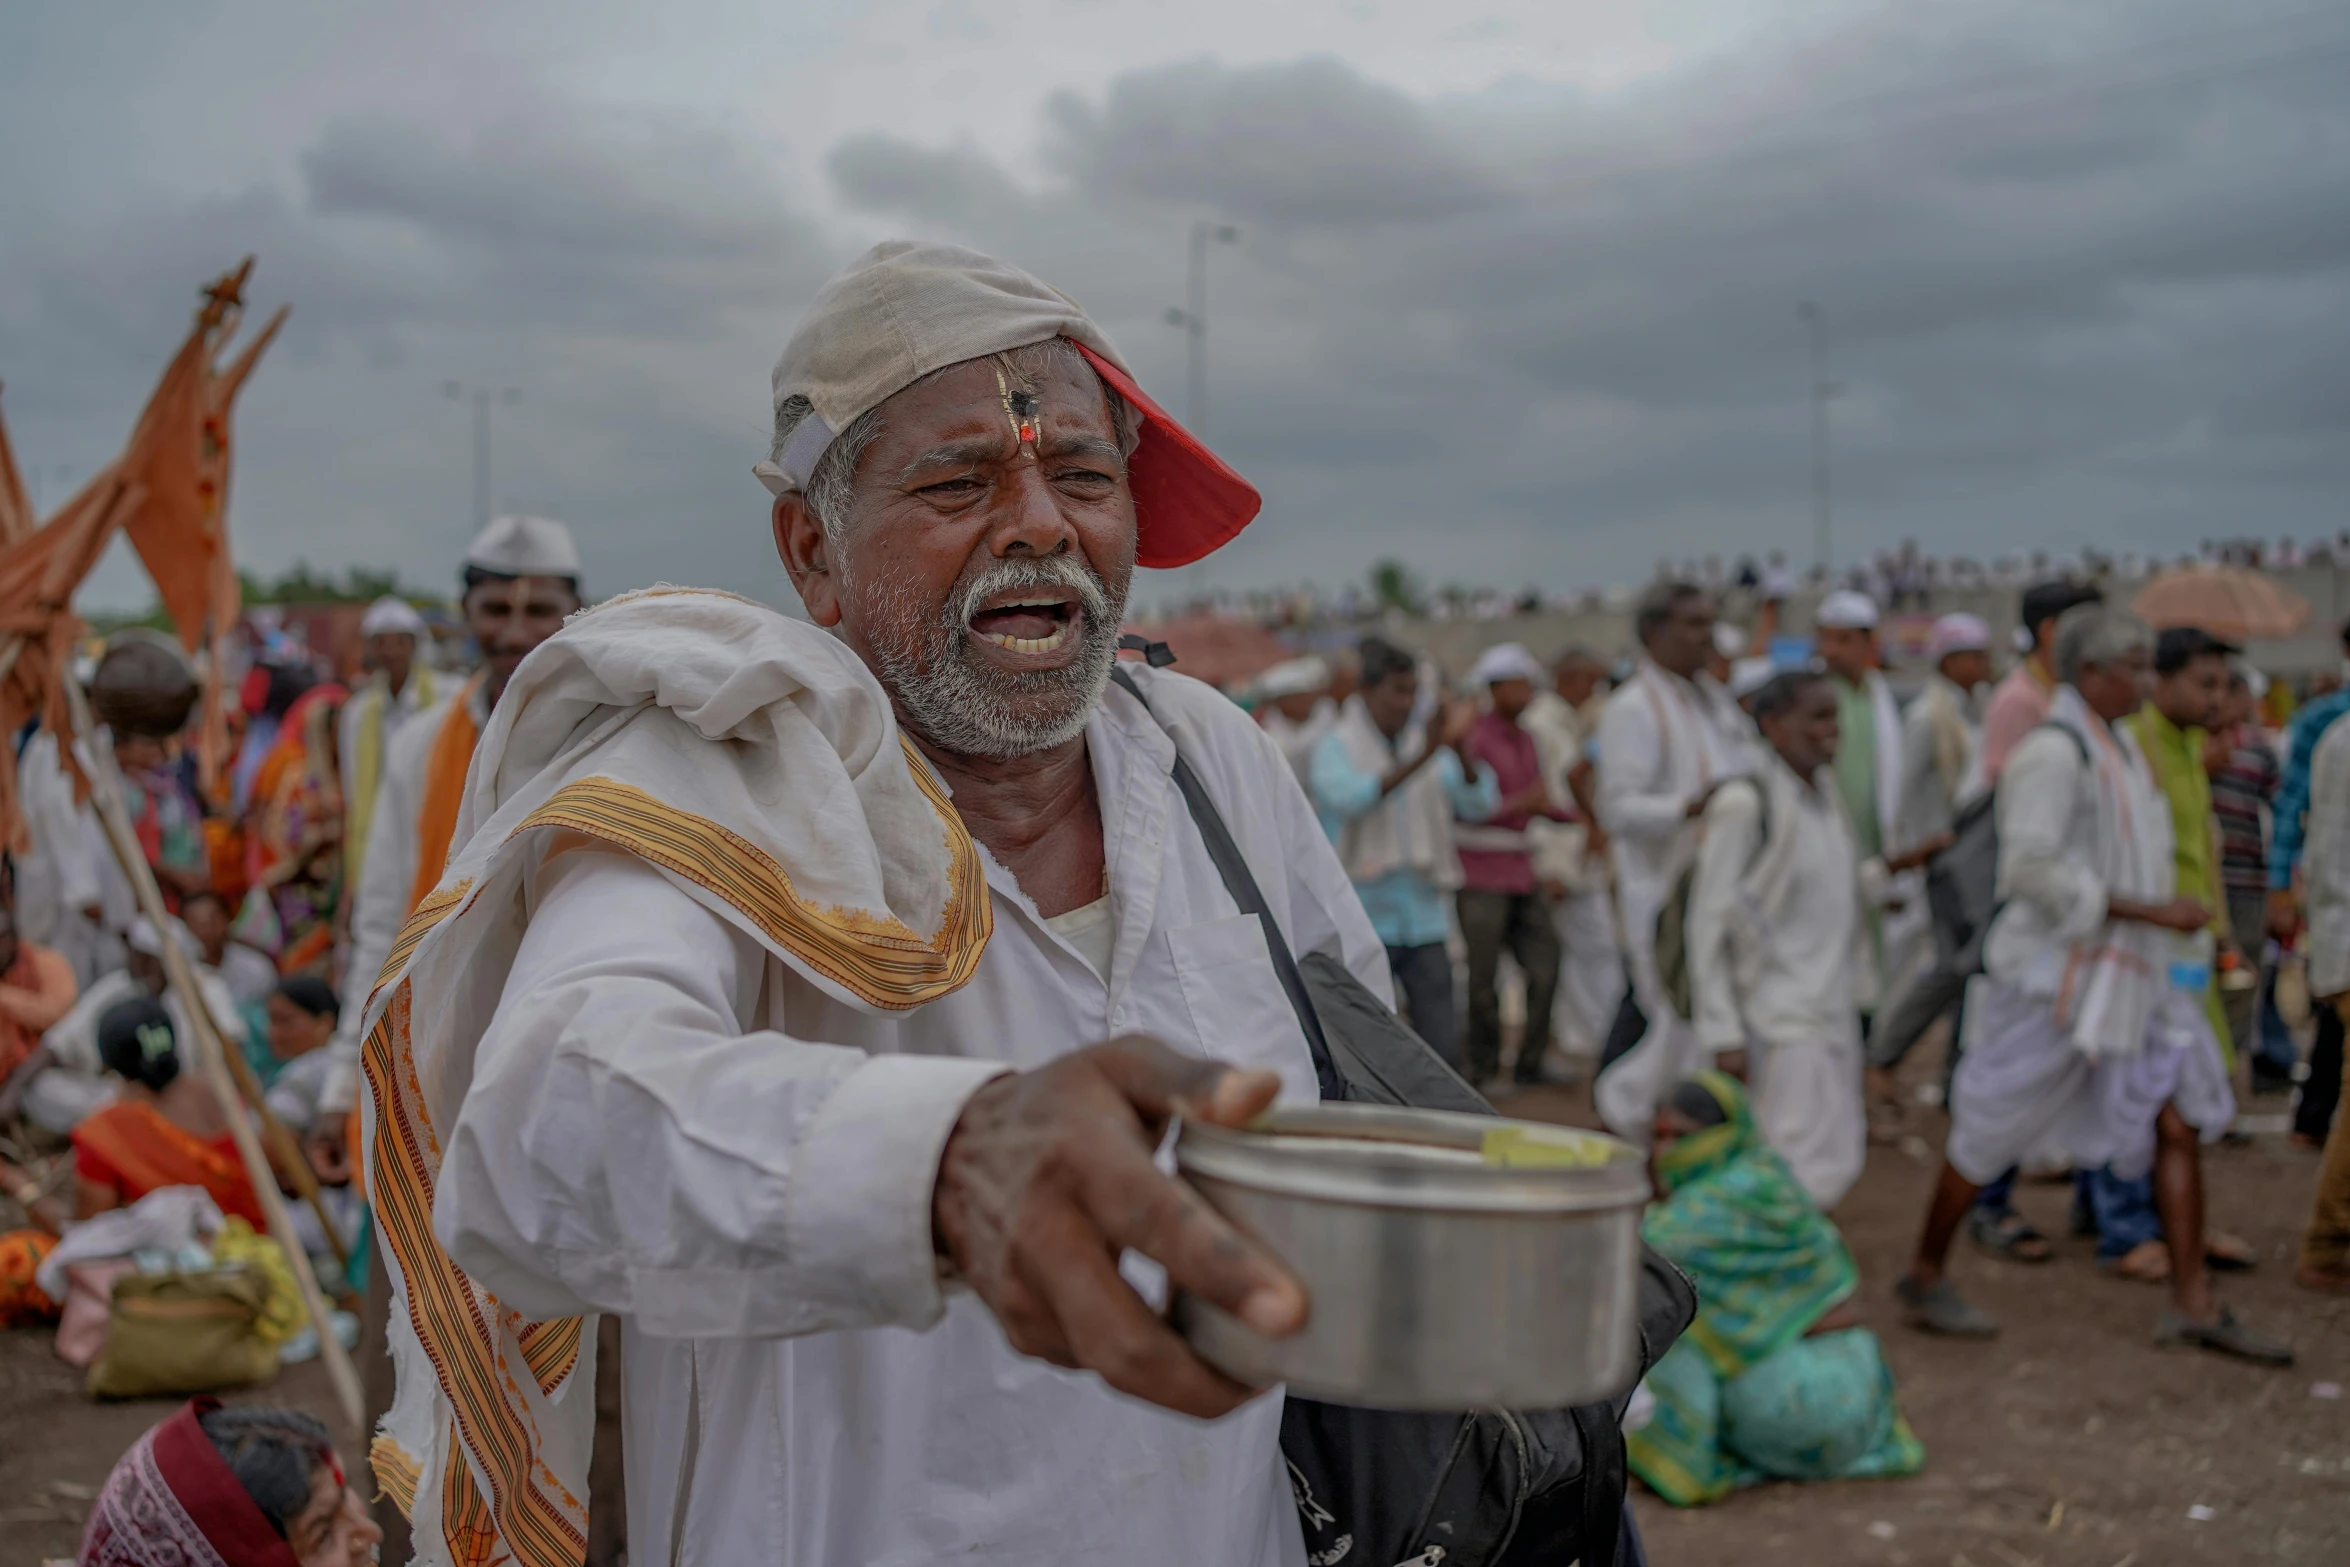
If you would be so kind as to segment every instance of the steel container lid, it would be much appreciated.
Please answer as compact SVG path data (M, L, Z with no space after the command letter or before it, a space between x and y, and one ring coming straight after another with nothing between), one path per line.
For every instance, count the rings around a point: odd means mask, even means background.
M1507 1214L1572 1214L1638 1207L1651 1195L1645 1161L1631 1146L1599 1133L1532 1122L1433 1110L1352 1103L1324 1103L1276 1108L1243 1129L1184 1122L1176 1147L1177 1166L1187 1173L1251 1190L1327 1201L1400 1208Z

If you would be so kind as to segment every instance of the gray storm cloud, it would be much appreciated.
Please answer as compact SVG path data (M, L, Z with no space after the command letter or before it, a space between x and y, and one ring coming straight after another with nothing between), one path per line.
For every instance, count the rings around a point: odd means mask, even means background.
M615 113L543 88L470 130L385 110L327 113L215 191L62 197L59 169L0 174L0 370L21 455L38 464L93 463L113 448L204 275L257 250L259 298L295 302L294 325L246 400L236 528L255 565L392 563L426 584L444 578L470 523L466 428L443 378L524 387L500 428L498 498L574 521L598 591L664 578L717 582L787 599L748 466L764 443L767 365L808 291L871 237L908 231L995 248L1087 302L1170 406L1181 405L1184 236L1195 217L1240 224L1243 239L1211 254L1209 437L1267 492L1266 519L1212 569L1216 580L1336 580L1394 553L1436 578L1563 587L1642 576L1657 556L1808 546L1800 299L1828 307L1836 354L1839 536L1847 553L1918 536L1931 548L2189 547L2207 533L2333 531L2350 471L2350 22L2316 11L2230 14L2158 5L2033 32L1953 14L1721 55L1603 97L1516 79L1473 93L1419 99L1329 56L1244 66L1181 60L1023 102L1039 151L806 130L829 187L794 191L773 148L718 112Z

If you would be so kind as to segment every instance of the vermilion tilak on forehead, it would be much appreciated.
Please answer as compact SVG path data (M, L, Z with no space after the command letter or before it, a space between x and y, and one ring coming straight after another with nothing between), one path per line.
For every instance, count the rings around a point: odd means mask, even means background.
M1035 445L1039 439L1041 424L1041 401L1032 389L1011 387L1000 363L993 367L1006 417L1011 426L1022 455L1032 460L1036 458Z

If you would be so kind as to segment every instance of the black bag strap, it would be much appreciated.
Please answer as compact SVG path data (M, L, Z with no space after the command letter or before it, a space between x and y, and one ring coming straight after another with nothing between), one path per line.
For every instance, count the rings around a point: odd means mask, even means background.
M1581 1554L1576 1567L1616 1567L1621 1542L1627 1485L1626 1441L1622 1427L1609 1404L1578 1406L1568 1411L1583 1446L1584 1470L1581 1481Z
M1321 1097L1328 1102L1347 1098L1345 1082L1333 1059L1301 971L1240 850L1212 799L1178 747L1171 773L1219 875L1242 913L1254 915L1261 925L1276 973L1312 1052ZM1159 722L1146 697L1123 667L1113 667L1111 678L1140 704L1155 722Z

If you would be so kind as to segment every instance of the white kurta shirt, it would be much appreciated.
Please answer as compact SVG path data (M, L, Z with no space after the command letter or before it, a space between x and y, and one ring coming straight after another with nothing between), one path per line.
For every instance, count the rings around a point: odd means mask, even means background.
M635 1557L697 1564L1138 1563L1224 1567L1303 1563L1303 1546L1278 1446L1277 1394L1210 1424L1163 1412L1010 1350L988 1308L967 1292L940 1297L932 1248L931 1187L941 1147L970 1094L1001 1069L1029 1069L1121 1032L1145 1031L1188 1053L1277 1069L1291 1101L1316 1097L1311 1060L1254 918L1238 914L1172 783L1173 745L1131 698L1113 688L1088 725L1115 928L1107 980L1051 929L1005 869L987 860L995 931L972 981L908 1015L871 1017L826 998L656 865L600 846L560 850L538 867L524 898L530 918L445 1156L435 1228L455 1259L504 1301L534 1317L609 1310L625 1321L627 1502ZM1384 954L1284 757L1248 717L1198 682L1138 670L1226 817L1296 951L1332 948L1377 995L1390 994Z
M1718 782L1754 770L1751 726L1717 686L1680 679L1644 658L1634 676L1610 696L1599 725L1597 806L1609 838L1622 924L1638 998L1653 1021L1658 1014L1653 944L1655 920L1673 881L1693 850L1696 830L1687 807Z

